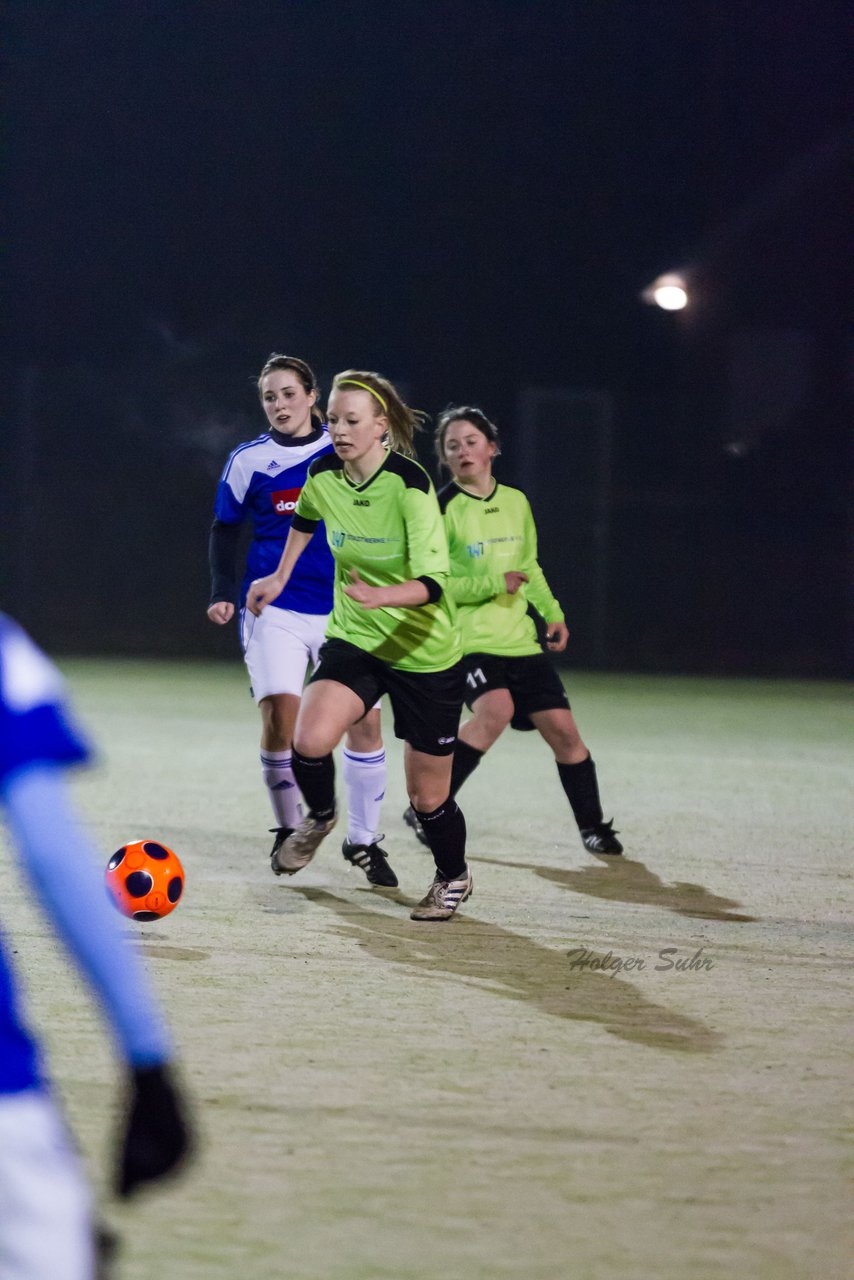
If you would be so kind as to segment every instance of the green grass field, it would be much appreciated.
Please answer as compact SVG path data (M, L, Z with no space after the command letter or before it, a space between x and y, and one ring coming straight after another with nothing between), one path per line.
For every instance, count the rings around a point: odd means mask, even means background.
M79 712L102 749L101 765L74 785L105 858L128 838L157 837L180 852L188 876L184 900L165 922L132 928L169 1010L203 1134L199 1161L182 1181L125 1208L103 1199L106 1217L123 1234L122 1280L679 1280L836 1280L847 1276L851 1105L851 718L842 685L574 674L567 682L579 726L598 763L603 802L626 844L626 859L594 859L579 845L548 749L535 734L507 734L462 792L476 894L450 925L412 923L407 912L431 879L431 860L406 830L400 746L391 738L385 843L402 884L400 891L375 891L341 859L339 827L310 867L291 880L274 879L268 867L270 817L257 759L258 721L241 666L128 662L65 663ZM118 1078L99 1017L4 856L2 918L18 952L34 1017L46 1034L53 1068L97 1185L103 1189Z

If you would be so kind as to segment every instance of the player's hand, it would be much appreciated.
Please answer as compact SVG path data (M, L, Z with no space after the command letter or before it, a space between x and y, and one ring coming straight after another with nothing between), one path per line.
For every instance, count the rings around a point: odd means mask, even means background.
M251 584L247 595L246 604L247 609L256 616L260 616L264 608L279 596L284 588L283 582L275 575L270 575L254 580Z
M529 581L528 575L522 572L516 571L509 571L504 573L504 577L506 586L506 593L513 595L518 591L521 585Z
M213 622L219 625L223 625L229 622L234 615L235 609L234 604L228 601L219 601L209 606L207 610L207 617Z
M168 1065L158 1065L149 1067L132 1069L129 1078L129 1100L127 1120L120 1144L114 1188L121 1197L129 1197L141 1186L176 1170L192 1150L192 1138L182 1095Z
M365 608L369 609L381 607L383 602L383 588L369 585L361 579L357 570L353 568L350 572L351 583L343 587L343 592Z
M547 625L546 638L546 644L548 649L554 652L562 652L566 648L569 637L569 630L564 622L555 622Z

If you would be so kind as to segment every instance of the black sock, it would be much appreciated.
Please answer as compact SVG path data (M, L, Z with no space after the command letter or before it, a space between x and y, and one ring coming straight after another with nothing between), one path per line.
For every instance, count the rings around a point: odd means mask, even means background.
M414 811L422 826L440 878L444 880L461 880L466 872L465 852L466 838L466 826L463 814L453 797L449 796L445 802L432 812Z
M335 811L335 769L332 753L319 758L304 757L293 747L292 752L292 764L294 776L301 793L312 815L321 819L330 818Z
M598 826L604 820L599 795L595 763L589 754L586 759L576 764L567 764L557 763L557 768L563 788L570 804L579 829L584 829Z
M479 764L483 757L484 753L458 738L454 753L450 789L450 795L455 796L462 785Z

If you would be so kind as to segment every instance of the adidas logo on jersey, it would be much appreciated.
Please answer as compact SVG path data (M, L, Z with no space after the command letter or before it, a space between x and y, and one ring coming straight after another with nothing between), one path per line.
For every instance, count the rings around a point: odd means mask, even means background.
M273 460L268 464L267 471L271 472L279 469L280 465L277 461Z
M281 514L288 515L292 515L296 507L301 489L298 488L281 491L275 491L271 493L271 499L274 510Z

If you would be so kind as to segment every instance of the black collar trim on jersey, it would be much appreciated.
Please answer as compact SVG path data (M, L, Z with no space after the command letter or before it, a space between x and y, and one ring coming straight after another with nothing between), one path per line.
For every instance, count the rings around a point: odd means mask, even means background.
M312 443L320 439L324 433L323 426L319 425L306 435L298 437L294 437L278 431L274 428L270 427L268 434L275 443L283 447L297 447Z
M345 482L355 491L362 491L369 487L373 482L384 470L392 454L392 450L387 450L386 455L381 464L369 478L362 482L358 483L352 480L348 475L342 460L342 472Z
M488 495L480 495L474 494L466 490L455 481L452 482L460 494L464 496L480 502L486 502L493 499L498 488L499 482L493 478L494 482L493 488Z

